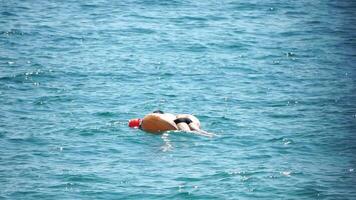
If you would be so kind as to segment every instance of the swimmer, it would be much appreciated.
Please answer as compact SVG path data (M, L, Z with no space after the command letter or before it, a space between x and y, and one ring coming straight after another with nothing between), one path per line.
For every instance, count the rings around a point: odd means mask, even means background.
M190 132L201 135L211 137L215 135L200 129L200 122L195 116L188 114L182 114L174 115L170 113L165 113L159 110L147 115L141 119L130 119L128 125L132 128L138 128L147 132L154 133L161 133L165 131L176 130L180 130Z

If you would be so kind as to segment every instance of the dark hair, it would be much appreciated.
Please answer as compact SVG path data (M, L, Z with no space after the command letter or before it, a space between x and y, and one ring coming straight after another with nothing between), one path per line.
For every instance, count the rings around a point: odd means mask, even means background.
M157 113L164 114L164 112L160 110L157 110L152 113Z

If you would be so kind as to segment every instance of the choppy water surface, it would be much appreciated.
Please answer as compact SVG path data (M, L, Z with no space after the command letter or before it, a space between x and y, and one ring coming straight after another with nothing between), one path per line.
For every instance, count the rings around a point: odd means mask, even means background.
M146 0L106 1L2 1L0 8L0 198L9 199L263 199L356 199L356 134L356 50L356 18L354 13L356 5L353 1L196 1L183 0L171 1ZM158 136L127 128L127 119L141 116L156 109L177 113L192 113L199 117L205 129L219 135L211 139L184 133L169 133Z

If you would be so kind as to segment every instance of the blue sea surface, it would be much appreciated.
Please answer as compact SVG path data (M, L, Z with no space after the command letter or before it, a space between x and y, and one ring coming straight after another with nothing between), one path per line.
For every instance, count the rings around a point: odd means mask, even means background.
M351 0L331 1L295 1L173 0L73 1L0 0L0 199L224 199L356 199L356 2ZM215 133L217 137L209 138L184 132L172 132L156 135L127 127L127 120L142 116L157 109L173 113L192 113L200 119L203 129Z

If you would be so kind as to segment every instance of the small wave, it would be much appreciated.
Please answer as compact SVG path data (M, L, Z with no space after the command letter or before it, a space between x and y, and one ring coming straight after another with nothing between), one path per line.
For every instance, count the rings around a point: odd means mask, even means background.
M120 31L124 32L129 33L146 34L152 34L156 32L155 30L146 28L139 28L135 27L137 28L130 28L122 30Z
M136 4L140 4L146 6L151 6L149 7L156 6L180 6L186 4L186 1L176 0L137 0L136 3Z
M269 114L268 116L272 118L281 119L286 119L295 118L299 118L303 117L303 114L295 113L297 114L281 114L275 113L273 114Z
M71 174L69 175L64 176L66 177L61 177L63 178L69 182L84 182L82 183L89 182L93 182L97 183L100 182L104 182L107 180L94 174L87 174L89 175L81 174Z
M282 37L288 37L299 36L305 34L304 32L300 31L284 31L286 32L281 32L280 35Z
M0 13L2 14L0 15L7 16L19 16L16 14L11 12L5 11L4 11Z
M255 3L251 3L239 2L234 2L229 4L232 6L232 9L242 11L254 10L260 7L260 5Z
M194 52L204 52L208 50L208 47L204 45L200 44L194 44L192 45L191 45L185 48L189 51Z
M204 17L189 16L183 16L185 17L176 18L179 20L186 21L184 20L191 21L207 21L208 19Z
M38 77L45 78L54 78L54 77L51 70L45 70L37 69L35 70L26 72L22 72L11 75L0 77L0 81L5 81L22 82L27 80L31 80L34 78L40 78Z
M308 13L304 11L288 11L284 13L287 15L298 17L308 15Z
M109 112L108 111L104 112L99 112L95 113L96 116L109 117L117 116L115 115L117 114L113 112Z
M81 8L86 9L94 9L99 7L99 5L89 4L84 4L80 5Z

